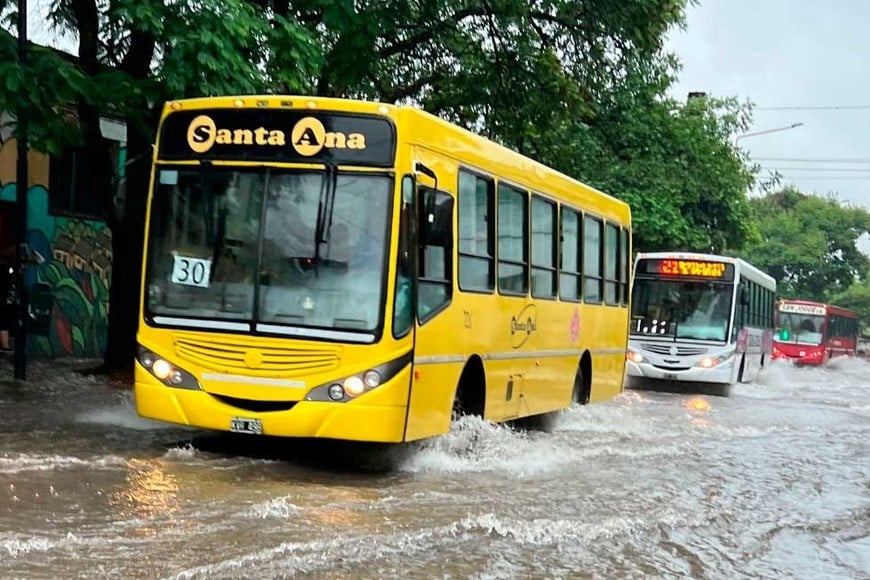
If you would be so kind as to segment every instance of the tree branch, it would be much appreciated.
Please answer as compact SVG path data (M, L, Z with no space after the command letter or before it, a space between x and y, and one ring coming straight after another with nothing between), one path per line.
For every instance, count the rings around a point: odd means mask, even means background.
M79 45L78 56L84 71L89 75L95 75L99 70L98 50L99 46L99 14L97 9L96 0L71 0L71 11L76 24L77 31L79 38Z
M397 54L408 51L431 40L449 28L458 24L463 20L472 16L483 16L488 12L484 6L478 6L476 7L469 7L455 12L449 17L437 23L431 24L420 23L427 28L411 36L379 50L379 54L381 58L388 58Z

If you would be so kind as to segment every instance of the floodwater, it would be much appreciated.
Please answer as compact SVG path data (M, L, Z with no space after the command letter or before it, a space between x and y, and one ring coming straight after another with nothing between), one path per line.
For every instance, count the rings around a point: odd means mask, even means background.
M520 432L467 419L456 432L423 443L384 450L247 437L227 437L150 422L136 417L130 392L76 371L87 362L30 363L27 384L13 383L9 361L0 361L0 578L478 578L621 578L687 576L697 578L870 578L870 362L845 359L824 370L771 366L755 385L737 385L729 397L628 390L614 401L566 410L551 432Z

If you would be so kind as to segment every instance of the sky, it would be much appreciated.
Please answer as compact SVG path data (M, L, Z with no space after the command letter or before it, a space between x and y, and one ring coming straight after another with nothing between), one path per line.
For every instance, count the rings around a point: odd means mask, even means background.
M835 194L840 201L870 209L870 77L867 60L870 50L870 3L865 0L830 0L824 3L795 0L702 0L687 10L687 27L670 34L666 49L678 56L683 66L673 93L682 100L691 90L721 97L731 96L754 103L753 126L737 142L762 169L762 177L777 169L784 181L806 193ZM860 242L861 249L870 253L870 241L866 236Z

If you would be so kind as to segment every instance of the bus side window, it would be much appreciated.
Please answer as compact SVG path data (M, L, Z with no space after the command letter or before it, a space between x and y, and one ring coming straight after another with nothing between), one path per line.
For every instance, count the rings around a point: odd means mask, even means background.
M414 212L415 196L415 184L412 176L405 176L402 181L402 195L400 221L400 229L398 247L398 261L396 273L396 284L394 301L393 334L396 338L404 336L410 331L413 321L413 287L416 257L413 253L413 249L416 242L416 217Z
M418 265L419 269L417 311L419 320L424 321L448 304L452 295L453 199L450 195L427 188L421 188L419 208L419 228Z

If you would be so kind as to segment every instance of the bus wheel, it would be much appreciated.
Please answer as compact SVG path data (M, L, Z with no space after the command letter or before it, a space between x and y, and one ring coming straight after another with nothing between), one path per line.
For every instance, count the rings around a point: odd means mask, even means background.
M591 392L591 358L588 351L583 354L575 374L572 396L572 404L586 405L590 402Z
M481 359L474 355L466 364L459 381L453 403L451 420L454 421L460 417L468 415L482 417L485 409L485 375Z
M572 404L582 404L583 389L584 391L582 372L579 367L576 372L574 380L572 396Z

